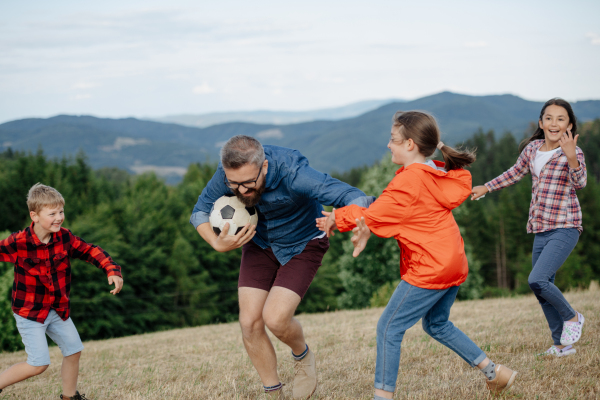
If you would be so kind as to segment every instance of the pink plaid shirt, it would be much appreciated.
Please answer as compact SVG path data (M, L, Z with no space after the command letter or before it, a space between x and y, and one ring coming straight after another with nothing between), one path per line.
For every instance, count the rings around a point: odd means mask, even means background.
M532 199L530 205L527 233L537 233L559 228L576 228L582 233L582 217L581 208L575 191L584 188L587 182L587 175L584 156L582 150L577 146L576 155L580 165L576 168L569 168L567 158L562 149L557 150L540 172L539 176L532 175ZM528 144L522 152L514 166L499 176L485 184L490 192L503 188L516 183L532 170L538 149L544 144L544 140L535 140Z

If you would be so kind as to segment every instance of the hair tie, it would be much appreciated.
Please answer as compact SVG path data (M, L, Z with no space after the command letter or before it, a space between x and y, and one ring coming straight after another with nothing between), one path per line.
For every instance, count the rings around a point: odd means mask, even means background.
M441 140L437 145L436 147L441 151L441 150L444 145L444 144Z

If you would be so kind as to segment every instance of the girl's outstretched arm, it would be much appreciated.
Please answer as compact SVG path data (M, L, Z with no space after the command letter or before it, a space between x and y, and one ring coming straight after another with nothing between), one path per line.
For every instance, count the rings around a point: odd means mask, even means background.
M522 179L529 171L529 162L533 152L534 142L532 142L522 151L514 166L502 174L490 181L484 184L490 193L495 190L498 190L516 183Z

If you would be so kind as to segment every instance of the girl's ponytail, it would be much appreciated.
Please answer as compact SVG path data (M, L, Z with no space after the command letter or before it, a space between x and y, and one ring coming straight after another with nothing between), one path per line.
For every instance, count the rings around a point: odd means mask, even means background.
M446 145L440 141L437 147L440 151L444 159L445 165L445 169L448 171L463 168L473 163L476 159L475 153L471 151L467 150L458 150Z
M397 111L393 118L393 125L402 127L401 134L405 139L412 139L417 146L421 154L427 157L432 156L437 148L441 151L446 164L444 168L448 171L465 167L474 162L476 158L474 152L466 150L457 150L449 146L444 145L440 140L440 132L436 121L434 117L424 112L416 111L409 111L407 112Z

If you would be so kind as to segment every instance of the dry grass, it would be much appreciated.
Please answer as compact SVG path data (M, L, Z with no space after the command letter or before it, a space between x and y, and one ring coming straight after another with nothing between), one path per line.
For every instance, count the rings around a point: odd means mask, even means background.
M82 357L79 387L90 399L262 399L260 381L244 350L238 325L232 323L179 330L87 343ZM535 354L551 346L548 328L539 305L533 296L463 302L454 304L451 319L497 362L520 371L515 385L503 399L600 399L600 290L567 293L568 300L586 316L584 336L576 346L578 354L563 358L538 358ZM309 343L317 355L319 384L315 399L371 399L375 359L375 327L382 308L299 316ZM407 331L404 341L396 399L482 399L488 396L481 373L469 367L456 355L426 335L419 324ZM52 365L44 374L8 388L0 395L0 399L57 399L61 391L60 369L61 357L58 347L51 348ZM293 367L287 346L275 340L282 382L291 383ZM25 359L25 352L0 354L0 369Z

